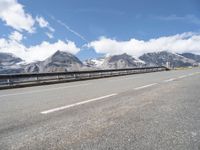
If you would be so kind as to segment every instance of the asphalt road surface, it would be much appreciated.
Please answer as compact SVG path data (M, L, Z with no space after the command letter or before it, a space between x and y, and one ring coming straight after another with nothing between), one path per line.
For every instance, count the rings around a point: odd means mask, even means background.
M200 68L183 70L169 71L132 75L101 79L58 84L24 88L5 90L0 90L0 150L47 149L86 149L93 150L97 149L106 150L116 150L120 149L135 150L172 150L176 149L181 150L200 150Z

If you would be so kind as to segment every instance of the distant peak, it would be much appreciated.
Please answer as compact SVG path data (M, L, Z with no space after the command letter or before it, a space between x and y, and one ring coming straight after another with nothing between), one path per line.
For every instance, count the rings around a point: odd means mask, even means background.
M62 54L63 52L64 51L58 50L53 54L57 55L58 54Z
M62 55L71 55L69 56L73 55L71 53L59 50L57 50L53 55L53 56Z

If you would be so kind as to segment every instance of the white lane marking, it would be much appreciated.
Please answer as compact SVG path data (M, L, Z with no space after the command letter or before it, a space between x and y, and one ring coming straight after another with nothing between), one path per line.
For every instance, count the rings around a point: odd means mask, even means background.
M176 80L176 78L173 78L169 79L163 81L165 82L170 82Z
M58 107L53 109L47 110L41 112L39 113L44 114L53 113L54 112L63 110L69 108L74 107L80 105L81 105L92 102L100 100L114 96L115 96L118 94L116 93L108 95L106 95L101 97L95 98L88 100L72 104L64 106Z
M0 95L0 98L3 97L13 96L22 95L30 94L35 93L40 93L48 91L52 91L57 90L69 88L78 87L88 85L90 84L80 84L78 85L66 86L55 88L45 89L41 90L27 91L29 92L16 93L10 94Z
M154 84L150 84L143 86L135 88L134 89L134 90L138 90L142 89L153 86L159 84L157 83L152 83Z
M188 76L193 76L194 74L195 73L192 73L188 74Z
M183 75L181 76L177 77L180 79L187 77L187 75Z
M126 77L128 78L117 79L117 78L112 80L108 80L108 82L119 81L127 80L136 79L140 77Z

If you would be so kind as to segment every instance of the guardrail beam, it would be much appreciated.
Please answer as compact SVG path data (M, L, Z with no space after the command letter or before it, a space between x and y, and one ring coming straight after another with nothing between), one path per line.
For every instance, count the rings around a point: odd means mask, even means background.
M163 66L159 66L161 67L151 67L137 68L117 69L102 70L84 71L65 72L49 73L43 73L23 74L18 74L4 75L0 75L0 88L3 87L10 87L24 85L33 85L49 83L72 81L81 80L92 79L99 78L116 76L133 74L142 73L152 72L159 71L169 70L170 69Z

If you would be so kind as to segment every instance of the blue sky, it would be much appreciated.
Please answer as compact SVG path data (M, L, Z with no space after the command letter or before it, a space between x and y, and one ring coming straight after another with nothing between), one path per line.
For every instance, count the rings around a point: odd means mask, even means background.
M169 42L177 38L182 42L198 38L200 30L200 0L103 0L99 1L95 0L61 0L53 1L45 0L0 0L0 5L21 5L24 13L30 15L36 23L36 17L42 17L49 25L41 28L39 24L35 23L29 28L34 28L34 33L30 32L27 26L22 25L22 27L16 28L16 25L9 23L10 16L7 15L3 16L0 10L0 38L3 39L8 40L10 35L15 31L19 33L23 36L19 43L24 46L24 51L29 51L31 47L36 47L42 43L42 42L55 43L59 40L64 42L69 41L73 42L79 50L75 49L75 53L79 58L83 60L87 58L96 57L106 54L116 54L125 52L137 56L147 51L147 49L158 49L161 47L154 47L155 43L146 43L155 38L160 43L165 44L163 47L167 50L171 50L179 52L189 51L199 53L199 51L197 43L193 43L194 47L192 50L190 45L186 45L185 47L175 46L177 42L171 47L165 45L170 44L162 41L163 37ZM0 51L5 52L5 46L1 44L0 47ZM49 38L45 33L50 33L53 37ZM24 54L22 55L25 59L30 56ZM7 10L5 10L6 14L11 13ZM48 28L55 29L52 31ZM41 51L39 47L37 51ZM44 54L48 55L48 51ZM4 1L7 3L2 3ZM13 1L14 4L10 2ZM52 50L49 54L53 52Z

